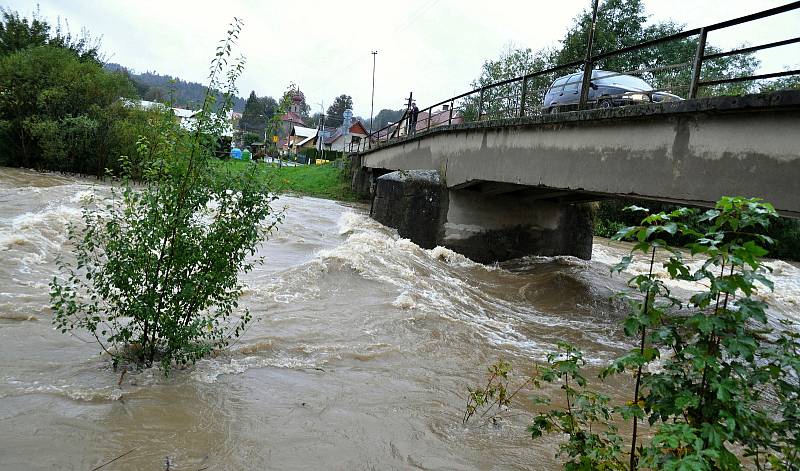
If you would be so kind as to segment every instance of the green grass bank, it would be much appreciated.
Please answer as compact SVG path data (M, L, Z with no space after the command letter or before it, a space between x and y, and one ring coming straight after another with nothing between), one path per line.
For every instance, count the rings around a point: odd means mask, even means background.
M350 183L345 170L337 168L335 164L291 166L284 166L280 167L276 164L246 162L235 160L225 160L220 163L222 169L238 170L248 165L261 165L265 170L262 177L271 190L277 193L287 193L349 202L361 201L357 195L351 191Z

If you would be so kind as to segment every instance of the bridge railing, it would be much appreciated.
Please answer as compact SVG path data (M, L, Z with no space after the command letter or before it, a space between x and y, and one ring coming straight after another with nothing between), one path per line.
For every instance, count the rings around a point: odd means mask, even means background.
M638 77L648 82L657 91L691 99L699 97L742 94L750 89L746 84L788 76L800 76L800 68L753 75L734 75L721 64L720 59L734 57L746 60L750 55L759 51L800 43L800 36L727 51L720 51L706 45L709 33L789 12L800 11L800 0L785 5L699 28L691 29L616 50L588 55L588 59L567 63L489 84L438 102L420 110L415 124L407 110L399 121L373 132L359 143L357 151L362 152L389 142L444 126L490 120L499 120L537 116L541 114L589 109L604 106L613 106L618 96L603 96L607 100L589 99L589 91L592 81L567 82L562 93L570 99L568 103L545 107L544 96L558 78L584 70L603 69L602 78L592 74L593 79L630 75ZM670 43L670 48L659 47Z

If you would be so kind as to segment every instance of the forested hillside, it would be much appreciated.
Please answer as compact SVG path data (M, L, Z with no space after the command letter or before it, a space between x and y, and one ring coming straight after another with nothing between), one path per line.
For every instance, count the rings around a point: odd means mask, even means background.
M175 106L189 108L199 107L202 102L206 91L205 86L199 83L186 81L169 75L163 75L153 72L136 73L119 64L113 63L107 63L104 67L108 70L122 72L130 77L140 98L150 101L165 102L171 98ZM239 97L234 97L233 106L234 111L242 112L244 110L245 100Z

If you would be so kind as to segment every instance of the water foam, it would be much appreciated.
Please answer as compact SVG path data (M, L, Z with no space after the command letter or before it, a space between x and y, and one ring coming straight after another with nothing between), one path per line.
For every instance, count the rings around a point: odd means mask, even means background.
M8 220L1 222L4 227L0 229L0 250L24 251L40 257L33 262L42 263L47 255L59 251L66 238L66 226L80 217L80 209L72 206L62 205L55 205L44 210L31 213L25 213Z
M411 295L407 291L403 291L400 295L398 295L392 303L392 305L401 309L406 309L404 310L413 309L416 305L416 303Z
M45 383L40 383L39 381L29 382L25 382L13 379L9 379L8 384L15 388L18 393L25 394L49 394L64 397L72 400L86 402L109 401L116 401L122 399L124 392L120 387L108 387L92 388L76 384L66 383L57 385Z
M534 340L518 330L516 326L533 323L549 328L558 324L581 333L588 328L597 327L588 322L543 314L517 300L504 300L487 293L487 287L475 279L475 274L486 271L500 273L506 271L498 265L488 266L476 263L463 256L443 247L425 250L407 239L399 237L395 231L381 225L362 214L347 212L340 218L339 233L346 236L344 242L330 249L321 250L314 259L306 265L316 279L330 270L351 270L360 277L393 287L398 291L391 305L398 309L432 313L450 321L466 325L488 341L497 345L510 346L538 355L552 349L555 344L541 339ZM540 258L535 263L557 263L572 266L588 266L587 262L568 257ZM598 334L597 338L610 348L626 347Z
M221 375L241 374L251 369L272 367L274 368L297 369L303 370L308 369L320 369L325 364L324 360L293 358L287 356L277 357L248 356L241 358L229 358L226 362L222 359L204 359L197 362L190 376L193 380L204 383L215 383Z
M774 282L774 290L770 291L767 287L759 285L756 296L768 303L772 312L771 317L775 320L776 314L800 322L800 314L796 308L800 303L800 268L784 261L766 259L763 265L772 271L766 275ZM617 264L623 256L629 253L630 245L600 239L595 241L592 257L595 262L611 267ZM703 283L669 279L669 275L661 262L657 260L654 266L654 275L671 288L690 293L706 290L707 286ZM649 272L649 259L641 254L633 260L624 272L623 277ZM700 268L705 259L692 257L689 253L684 253L684 259L691 271Z

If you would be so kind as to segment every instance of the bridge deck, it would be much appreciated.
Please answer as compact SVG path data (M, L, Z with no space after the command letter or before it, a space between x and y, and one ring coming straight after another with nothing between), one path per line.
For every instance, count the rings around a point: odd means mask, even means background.
M442 171L449 188L462 188L475 185L497 192L518 191L532 188L557 190L563 193L583 193L590 197L627 196L697 205L710 205L722 195L758 196L772 203L785 215L800 217L800 91L783 91L738 97L719 97L605 110L594 110L506 120L489 121L440 127L384 144L361 154L362 166L390 170L432 169Z

